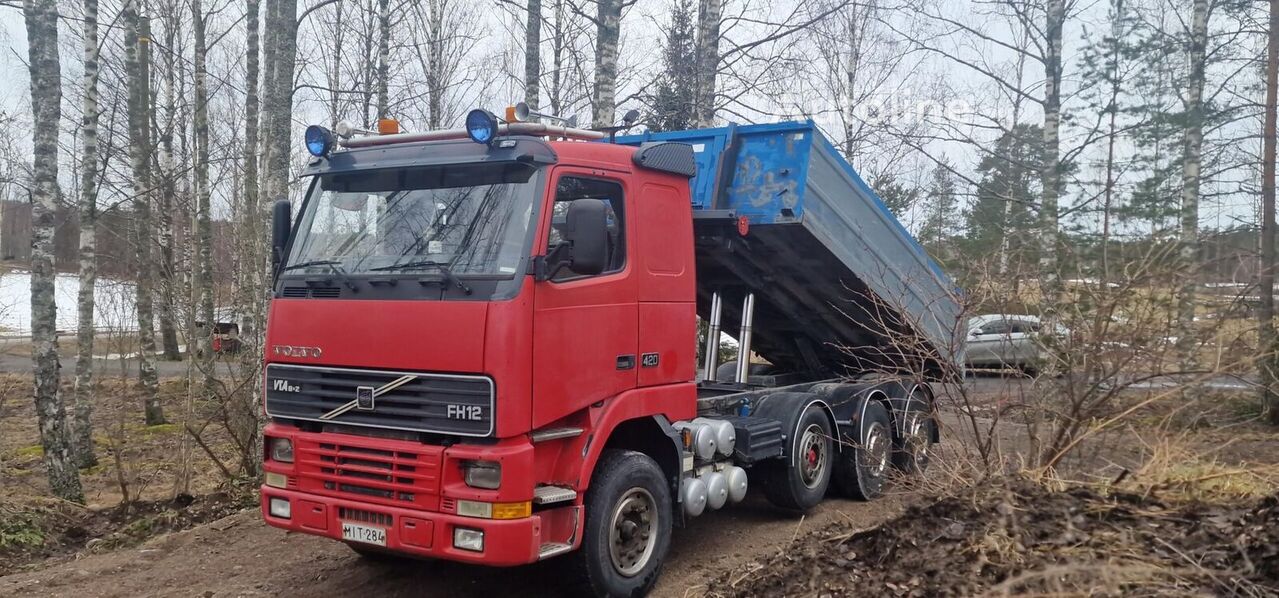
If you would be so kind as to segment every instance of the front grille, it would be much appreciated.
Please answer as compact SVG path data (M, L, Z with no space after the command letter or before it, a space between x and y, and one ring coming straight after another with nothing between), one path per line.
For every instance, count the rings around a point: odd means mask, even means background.
M439 501L440 465L444 448L430 445L411 445L413 450L390 450L363 444L363 440L346 440L336 443L330 435L299 434L295 441L295 456L300 490L330 496L429 510L438 510Z
M281 364L272 364L267 367L266 412L273 417L357 426L467 436L486 436L493 432L493 404L495 391L491 378L477 376L362 370ZM353 405L361 392L366 399L371 392L373 401Z

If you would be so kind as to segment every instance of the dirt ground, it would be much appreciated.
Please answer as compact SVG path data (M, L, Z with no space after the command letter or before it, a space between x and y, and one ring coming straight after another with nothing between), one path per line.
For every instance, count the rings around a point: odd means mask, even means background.
M201 459L196 478L194 505L166 510L157 502L149 517L117 520L102 512L118 499L111 463L85 473L91 503L97 506L92 524L69 538L66 525L51 532L43 554L16 555L0 569L0 596L66 596L88 598L111 596L306 596L368 594L387 596L470 596L522 594L557 595L569 588L556 561L499 570L441 562L405 561L389 564L364 561L338 542L266 528L255 509L237 511L246 494L211 500L214 491L225 488L214 468ZM908 539L914 545L930 545L948 529L939 525L971 518L979 527L996 505L984 510L950 504L948 512L934 512L939 486L910 490L900 483L889 496L867 504L831 498L802 520L774 510L755 492L742 504L704 515L677 532L655 596L699 596L709 594L772 595L778 592L811 593L803 583L845 582L827 570L836 562L820 548L835 534L851 543L863 533L890 534L904 522L923 521ZM1273 431L1258 425L1188 421L1175 423L1193 434L1197 455L1214 452L1212 466L1188 459L1166 447L1139 445L1127 438L1128 452L1088 453L1097 475L1108 480L1156 454L1166 463L1163 471L1194 480L1206 477L1239 485L1239 476L1216 477L1231 470L1279 463L1279 449ZM178 434L170 428L145 428L134 423L138 400L128 388L121 388L101 403L100 416L106 422L125 422L136 488L146 500L165 500L173 471L163 457L174 448ZM0 403L0 505L44 494L39 473L40 460L29 400ZM948 440L932 478L947 478L947 463L963 445L965 417L957 413L942 414ZM970 380L980 395L992 397L1024 390L1024 379L989 377ZM798 572L792 580L759 575L761 565L794 554L816 554L819 558L790 565ZM170 380L164 394L169 405L181 400L181 380ZM965 557L948 565L965 568L971 547L955 541L953 553ZM1170 423L1165 414L1151 414L1150 427ZM1017 453L1016 434L1007 435L1006 450ZM847 553L877 554L849 543ZM936 553L915 554L925 565ZM899 595L908 595L912 587L908 577ZM1128 480L1138 480L1145 473L1135 468ZM1248 513L1242 506L1231 517Z
M344 545L325 539L285 532L264 526L256 512L248 511L178 533L161 536L138 547L91 555L32 571L0 577L0 596L60 596L83 598L142 596L326 596L353 595L445 597L510 595L515 588L522 595L560 595L565 589L559 563L553 561L509 569L492 569L441 562L409 561L374 563L360 559ZM775 511L757 495L742 504L697 518L689 527L676 532L667 564L654 595L672 597L704 595L711 580L748 562L775 553L811 530L838 523L856 528L869 528L897 516L911 500L911 495L898 494L868 504L830 499L802 520Z
M1163 499L1157 489L1138 495L1119 492L1102 494L1087 488L1052 489L1053 483L1013 478L975 487L924 506L914 507L887 525L868 532L839 522L804 537L787 551L724 574L712 584L714 596L853 596L874 589L896 596L1055 595L1279 596L1279 495L1232 505Z

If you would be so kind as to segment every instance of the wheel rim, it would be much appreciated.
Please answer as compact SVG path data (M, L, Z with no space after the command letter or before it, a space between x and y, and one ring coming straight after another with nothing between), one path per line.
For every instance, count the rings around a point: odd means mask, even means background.
M891 441L887 433L887 429L879 422L874 422L867 429L860 454L861 458L860 466L863 472L874 478L881 477L886 469L889 461L889 448Z
M828 452L826 444L826 434L819 424L811 424L804 431L800 438L799 467L800 477L805 486L811 489L817 487L821 482L828 458Z
M648 563L656 546L659 514L652 494L645 489L636 487L629 490L618 502L613 511L609 542L612 565L619 574L628 577L638 574Z
M918 467L928 463L931 441L928 432L927 419L916 412L911 418L908 423L904 440L906 450L911 456Z

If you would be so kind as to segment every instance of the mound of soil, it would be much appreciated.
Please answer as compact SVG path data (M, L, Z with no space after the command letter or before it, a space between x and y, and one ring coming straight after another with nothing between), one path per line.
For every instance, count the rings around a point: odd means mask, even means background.
M154 536L184 529L222 518L255 505L252 494L220 492L198 496L182 495L173 500L136 502L104 510L89 510L67 505L13 509L0 509L10 523L8 528L0 528L0 532L21 530L23 542L0 542L0 576L43 561L69 556L82 551L101 552L139 544ZM21 520L24 528L18 528L12 522Z
M722 576L710 586L712 596L850 596L860 594L899 596L966 596L996 593L1078 595L1214 595L1279 596L1279 495L1246 505L1172 504L1155 497L1120 494L1103 495L1084 489L1056 492L1025 479L1010 479L910 509L897 519L868 531L856 531L837 524L802 538L778 555Z

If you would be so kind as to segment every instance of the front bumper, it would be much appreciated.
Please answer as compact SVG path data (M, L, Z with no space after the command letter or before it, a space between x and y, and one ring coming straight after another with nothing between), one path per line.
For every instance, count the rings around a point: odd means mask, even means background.
M261 490L261 506L263 517L268 524L281 529L342 540L342 512L347 514L346 520L362 525L384 528L386 532L386 549L412 555L494 566L516 566L539 560L539 548L543 543L543 517L536 513L526 518L510 520L492 520L413 510L356 502L262 485ZM484 531L484 547L482 553L453 547L454 529L458 527ZM291 517L287 519L272 516L268 506L271 498L283 498L290 502Z

